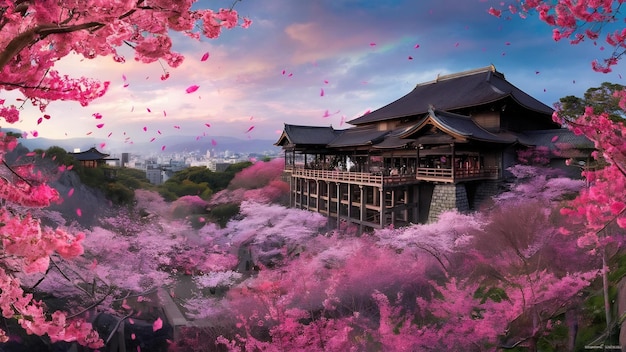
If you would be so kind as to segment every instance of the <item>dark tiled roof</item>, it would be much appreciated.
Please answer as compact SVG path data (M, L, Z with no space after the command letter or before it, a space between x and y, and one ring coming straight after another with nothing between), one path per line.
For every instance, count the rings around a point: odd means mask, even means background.
M67 153L73 156L76 160L83 161L101 160L104 159L110 155L108 154L102 153L99 151L94 147L93 147L88 150L83 152L73 153Z
M390 133L390 131L378 131L375 127L367 126L355 127L349 129L343 130L341 134L328 144L328 147L338 147L359 146L372 145L381 142L386 135Z
M443 110L450 111L495 102L510 97L526 108L540 113L553 114L551 108L525 93L504 79L504 75L496 71L494 66L440 77L434 81L418 84L410 93L387 105L348 122L354 125L358 125L423 114L427 112L430 106Z
M287 144L296 145L326 145L336 138L343 131L337 131L331 126L326 127L310 126L304 126L285 124L283 132L279 138L275 145L280 146Z
M495 134L486 130L477 124L471 117L438 110L431 109L426 117L422 119L411 129L406 130L401 137L411 137L428 123L432 123L445 132L459 135L471 140L484 141L498 143L514 143L517 139L509 134Z

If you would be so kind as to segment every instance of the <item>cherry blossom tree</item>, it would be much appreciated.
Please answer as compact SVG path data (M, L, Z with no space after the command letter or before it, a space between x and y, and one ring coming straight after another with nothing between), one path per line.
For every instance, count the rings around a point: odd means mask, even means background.
M4 1L0 7L0 64L0 90L17 90L43 113L50 102L56 100L66 100L75 101L85 106L95 99L104 95L110 82L102 82L86 77L73 77L55 70L55 63L66 56L75 54L90 59L100 56L109 56L120 64L126 60L119 50L123 45L133 48L135 60L145 63L162 61L171 67L178 67L183 61L183 55L172 51L171 31L180 32L194 39L202 37L217 38L223 28L229 29L237 26L248 27L252 22L245 17L241 21L235 9L222 9L215 11L208 9L192 9L193 0L181 1L161 0L157 1L129 0L111 3L105 0L51 2L47 1ZM0 116L10 123L19 120L19 107L0 98ZM166 70L161 79L169 78L169 74Z
M543 0L530 0L522 1L518 0L513 2L502 2L499 8L491 7L487 12L500 18L506 11L512 15L517 15L523 18L536 15L554 30L552 36L555 41L568 40L573 46L587 40L594 43L603 40L606 45L614 49L609 57L605 58L600 62L596 60L592 62L592 69L598 72L607 73L612 71L612 67L616 65L626 51L626 28L621 24L620 12L623 4L623 0L576 1L561 0L557 1Z
M56 100L76 101L84 106L106 93L110 82L102 82L86 77L72 77L55 69L55 63L69 55L79 55L89 59L101 56L110 56L114 61L122 63L126 60L119 50L123 45L132 48L136 60L145 63L164 61L171 67L178 67L183 61L183 55L172 51L171 32L180 32L194 39L202 37L217 38L223 28L248 27L252 21L240 18L234 9L193 9L194 1L158 1L132 0L113 2L97 0L83 1L7 1L0 3L0 91L18 91L24 97L12 102L0 96L0 117L10 124L19 121L21 108L26 101L38 108L47 120L52 117L44 113L49 103ZM75 341L92 348L102 347L102 341L88 323L59 312L49 313L42 302L34 300L32 294L23 292L17 274L34 274L47 272L54 252L66 259L82 255L85 234L70 235L60 228L53 229L45 227L29 213L28 208L43 207L60 200L59 194L33 173L29 167L8 166L3 156L17 145L15 138L0 133L0 159L3 169L0 175L0 236L2 240L0 273L2 285L0 299L3 317L16 319L28 334L47 335L51 341ZM7 341L6 333L0 330L0 341ZM169 74L166 70L161 79L167 79Z

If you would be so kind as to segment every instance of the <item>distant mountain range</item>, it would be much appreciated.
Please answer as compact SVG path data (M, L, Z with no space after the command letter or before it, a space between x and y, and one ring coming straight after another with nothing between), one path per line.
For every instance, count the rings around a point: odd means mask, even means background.
M217 136L197 138L196 136L189 136L173 135L160 137L153 142L136 143L130 144L112 140L108 141L103 151L107 153L120 153L125 152L141 154L146 154L161 153L164 145L166 153L199 151L204 154L207 150L226 151L226 150L237 153L254 153L277 152L281 149L272 144L277 140L247 139L240 139L232 137ZM82 151L95 147L100 150L100 146L101 140L93 138L82 138L52 139L39 137L37 138L28 138L18 140L22 145L31 150L36 149L46 149L52 146L58 146L70 152L79 149ZM21 134L21 131L14 129L3 129L3 131Z

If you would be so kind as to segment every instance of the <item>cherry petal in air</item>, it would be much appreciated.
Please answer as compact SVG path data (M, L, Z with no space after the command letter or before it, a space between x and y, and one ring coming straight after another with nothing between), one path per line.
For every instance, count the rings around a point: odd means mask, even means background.
M153 325L153 332L154 332L161 329L163 326L163 322L159 316L154 322Z
M39 125L43 120L43 118L41 117L37 120L37 124Z
M255 126L254 125L250 127L245 133L247 133L253 130Z
M79 208L77 208L76 211L77 216L81 217L82 215L82 210Z
M323 98L324 94L324 89L322 88L320 92L320 96L322 96Z
M211 127L210 123L205 123L205 127L206 126L210 128Z
M200 61L204 62L205 61L209 58L209 52L207 52L202 55L204 56L202 56Z
M74 188L72 188L68 191L67 196L70 197L74 194Z
M50 119L52 117L50 115L46 114L45 114L42 116L46 119Z
M150 113L151 113L151 109L150 108L146 108L147 112Z
M101 124L97 124L96 127L100 129L101 128L105 125L102 123Z
M177 129L180 129L180 126L176 125L172 126Z
M164 144L161 148L162 152L163 151L167 148L166 147Z
M212 145L215 146L217 145L217 141L214 139L212 139L211 142Z
M103 116L99 113L95 113L91 115L94 116L95 119L101 119L102 117Z
M98 146L102 149L104 149L106 147L106 143L102 143Z
M199 86L197 85L193 85L189 86L186 90L186 94L187 93L189 94L194 92L198 90Z
M147 131L147 127L145 125L143 128L143 131Z

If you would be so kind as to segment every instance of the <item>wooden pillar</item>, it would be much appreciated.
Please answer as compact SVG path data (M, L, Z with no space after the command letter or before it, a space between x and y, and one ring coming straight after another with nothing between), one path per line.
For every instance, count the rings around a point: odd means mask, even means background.
M352 184L348 183L347 186L347 199L348 203L347 212L347 217L351 222L351 217L352 199Z
M452 174L452 181L455 182L456 180L456 170L455 151L455 145L453 142L451 145L452 152L451 150L451 156Z
M320 184L319 186L320 181L318 180L316 180L316 198L317 196L316 205L316 212L320 213L320 204L321 200L320 191Z
M381 228L384 228L386 224L385 223L385 197L384 190L381 186L379 189L380 204L379 211L379 224Z
M336 183L337 187L337 228L341 227L340 226L340 216L341 198L341 194L340 189L341 183L338 182Z
M397 190L393 189L391 191L391 216L391 224L395 229L396 215L396 191Z
M309 179L305 179L306 189L306 205L305 209L309 210L311 200L310 199L310 181Z
M360 222L359 229L359 233L360 235L363 231L363 222L365 221L366 211L366 205L364 187L363 185L359 185L360 193L360 213L359 218Z
M328 219L329 224L330 224L331 214L331 183L327 181L325 181L326 183L327 193L327 199L326 208Z

